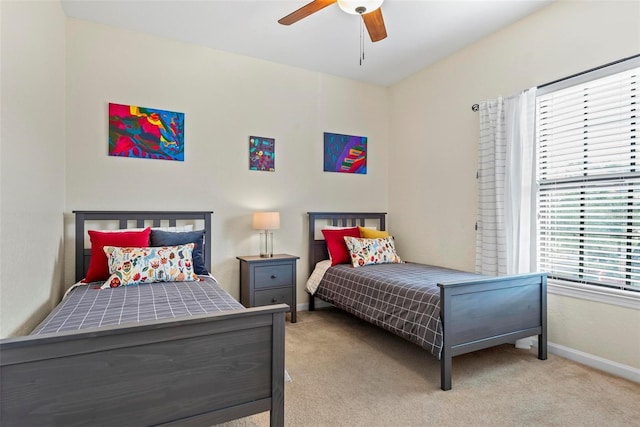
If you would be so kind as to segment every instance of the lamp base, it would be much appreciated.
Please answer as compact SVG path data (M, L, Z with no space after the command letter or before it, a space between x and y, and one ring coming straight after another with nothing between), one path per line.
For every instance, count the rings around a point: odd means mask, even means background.
M273 233L266 230L260 234L260 258L269 258L273 257Z

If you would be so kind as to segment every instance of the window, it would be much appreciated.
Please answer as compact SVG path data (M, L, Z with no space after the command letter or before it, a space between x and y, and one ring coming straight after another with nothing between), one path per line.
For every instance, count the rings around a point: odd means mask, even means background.
M549 272L549 279L640 292L640 168L638 164L638 111L640 95L640 62L637 57L611 68L597 70L539 90L536 103L536 127L538 198L538 269Z

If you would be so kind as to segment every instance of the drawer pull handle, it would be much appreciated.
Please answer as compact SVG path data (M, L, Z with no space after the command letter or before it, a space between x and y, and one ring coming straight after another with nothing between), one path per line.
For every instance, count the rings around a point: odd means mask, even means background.
M278 276L275 275L271 275L271 279L274 279Z
M272 302L274 303L277 302L277 297L273 297L271 301Z

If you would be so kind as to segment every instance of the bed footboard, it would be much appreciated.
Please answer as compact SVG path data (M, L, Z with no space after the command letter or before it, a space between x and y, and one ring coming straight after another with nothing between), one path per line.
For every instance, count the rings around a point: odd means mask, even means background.
M544 361L547 357L546 299L547 290L547 279L546 274L535 273L482 279L462 282L439 283L442 325L443 331L443 344L441 358L441 388L448 391L452 386L451 372L452 366L452 357L505 343L511 343L518 339L538 335L538 358Z
M284 341L286 304L191 317L181 320L150 322L130 326L109 327L79 332L20 337L0 341L0 396L2 403L0 423L3 427L32 425L45 426L73 426L210 425L269 410L272 426L284 426Z

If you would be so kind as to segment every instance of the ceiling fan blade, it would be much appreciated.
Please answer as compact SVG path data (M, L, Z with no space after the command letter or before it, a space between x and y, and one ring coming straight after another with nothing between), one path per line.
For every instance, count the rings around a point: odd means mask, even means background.
M362 17L369 34L372 42L376 42L381 40L387 37L387 34L382 13L381 8L379 8L371 12L363 14Z
M277 21L283 25L290 25L320 10L324 8L337 2L337 0L315 0L302 7Z

